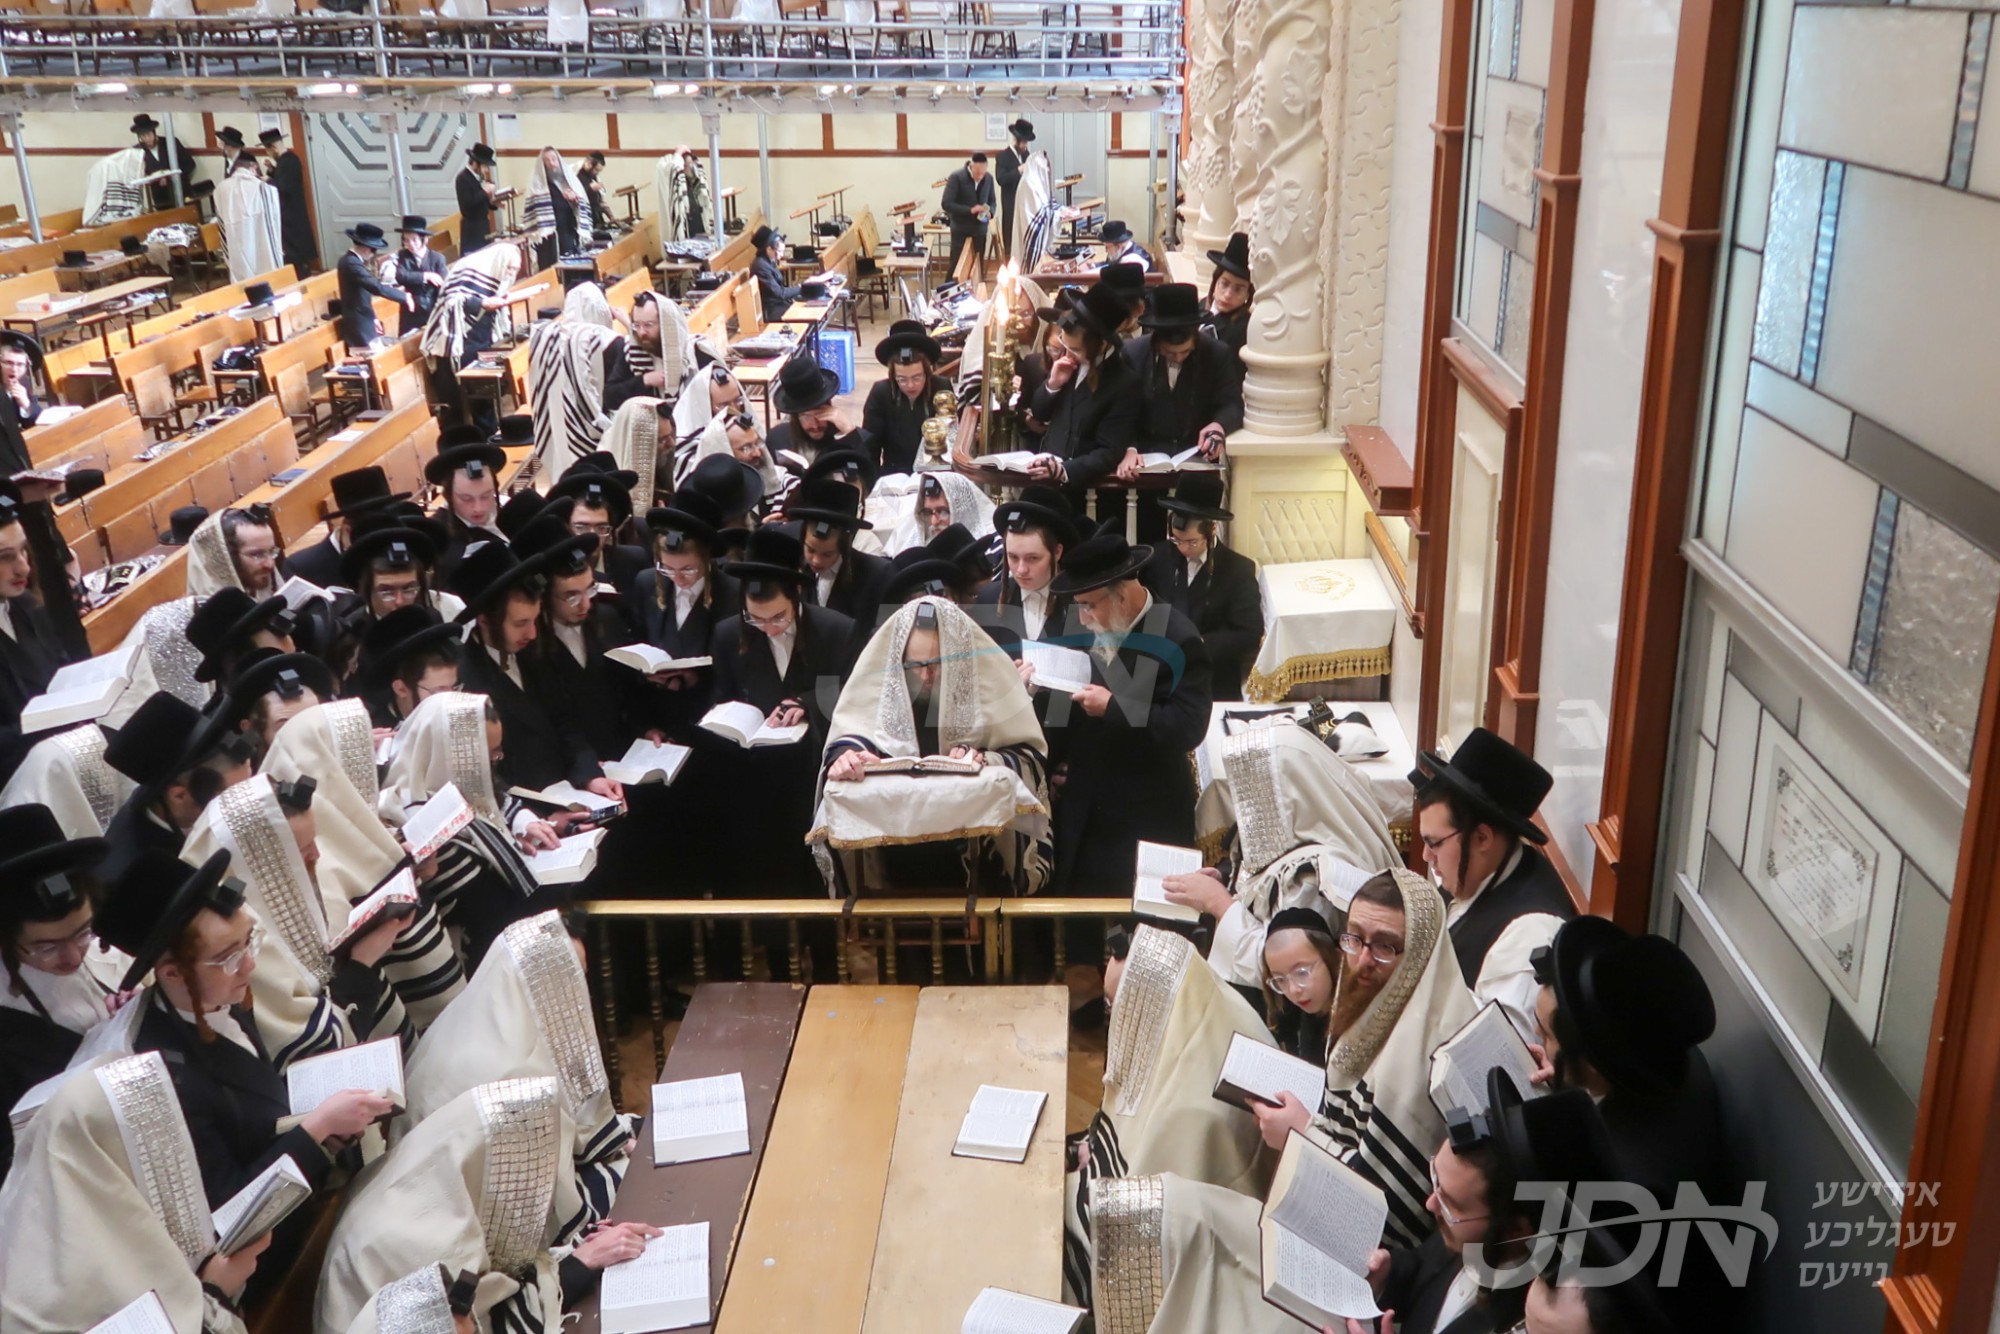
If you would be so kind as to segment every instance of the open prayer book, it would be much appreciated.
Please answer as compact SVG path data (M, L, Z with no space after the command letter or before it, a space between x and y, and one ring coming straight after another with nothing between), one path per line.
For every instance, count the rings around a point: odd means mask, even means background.
M282 597L291 611L295 612L314 599L331 600L327 589L297 576L290 576L277 591L277 596Z
M1380 1242L1386 1219L1386 1200L1381 1190L1302 1134L1289 1135L1260 1219L1262 1286L1266 1301L1316 1329L1327 1326L1342 1327L1346 1316L1365 1320L1379 1314L1367 1276L1369 1258Z
M750 1152L745 1091L740 1071L728 1074L652 1085L654 1160L656 1166L744 1154Z
M235 1195L213 1210L212 1217L218 1238L217 1251L224 1256L233 1255L270 1231L312 1194L311 1185L289 1155L283 1154Z
M1032 668L1034 686L1074 695L1092 684L1091 661L1087 653L1076 649L1024 639L1020 645L1022 657Z
M1326 1081L1326 1070L1293 1056L1272 1045L1238 1033L1233 1035L1213 1090L1214 1098L1251 1112L1255 1101L1274 1107L1280 1104L1279 1094L1290 1091L1309 1111L1317 1112L1323 1100Z
M606 652L606 658L647 674L653 674L665 671L691 670L712 666L713 658L707 655L677 658L650 644L637 643L611 649Z
M1530 1081L1537 1067L1528 1047L1497 1002L1488 1002L1431 1054L1429 1085L1431 1100L1443 1115L1453 1109L1475 1111L1488 1107L1488 1074L1495 1068L1506 1070L1523 1097L1539 1096L1546 1090Z
M701 720L700 727L733 740L741 747L749 748L797 743L806 736L809 725L803 722L789 727L774 727L769 725L765 714L750 704L734 701L716 705Z
M523 859L539 885L576 884L587 877L595 870L598 846L604 836L602 828L563 837L556 848L539 851Z
M582 812L606 818L617 811L618 803L608 798L576 787L565 780L560 780L539 790L517 786L508 788L508 794L530 804L558 811Z
M660 1236L648 1240L641 1256L603 1269L599 1300L601 1334L643 1334L704 1324L710 1321L709 1225L708 1221L665 1228Z
M961 1334L1071 1334L1087 1312L1083 1309L999 1288L989 1287L982 1290L967 1312L961 1326Z
M1200 446L1196 445L1178 453L1150 452L1141 454L1141 472L1149 474L1172 473L1180 471L1218 471L1218 464L1200 457Z
M291 1115L301 1117L317 1109L328 1097L343 1091L357 1089L378 1093L390 1099L399 1109L407 1106L400 1040L390 1037L294 1061L285 1071Z
M980 456L975 461L981 466L992 469L1026 474L1030 472L1034 459L1053 456L1040 451L1009 451Z
M621 760L604 762L600 765L606 777L627 786L650 783L671 784L692 752L689 747L671 743L656 743L642 737L634 739Z
M953 1151L953 1156L982 1158L1015 1163L1024 1162L1037 1123L1047 1100L1046 1092L980 1085L963 1120Z
M1137 844L1136 878L1133 899L1133 911L1140 916L1175 922L1194 922L1199 920L1200 910L1167 898L1163 883L1166 877L1199 872L1203 867L1200 850L1142 841Z
M90 1327L86 1334L177 1334L156 1292L150 1290L103 1321Z
M131 640L124 648L60 668L51 679L47 690L29 701L20 713L19 729L23 736L95 720L109 712L129 683L142 642L142 637Z
M455 783L447 783L410 815L402 827L401 836L413 862L420 863L432 856L451 838L471 823L474 813Z
M351 907L346 924L328 941L327 952L330 956L339 952L383 920L391 918L405 919L414 915L421 906L412 871L406 867L392 874L382 885Z
M985 766L976 758L957 758L941 755L874 758L864 771L864 776L876 776L898 774L975 776L983 773Z

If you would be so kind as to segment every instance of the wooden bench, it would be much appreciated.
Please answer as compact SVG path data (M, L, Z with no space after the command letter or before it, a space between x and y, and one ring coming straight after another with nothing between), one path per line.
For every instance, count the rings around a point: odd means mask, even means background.
M742 232L712 253L709 257L707 266L710 271L719 272L724 271L739 272L746 271L755 256L752 240L757 230L764 225L764 218L760 209L752 212Z
M133 235L142 239L155 228L178 223L197 224L197 211L192 205L179 208L144 214L94 228L73 231L36 244L0 251L0 274L22 274L55 267L67 250L93 251L119 248L124 237Z
M750 1154L681 1164L655 1165L650 1127L641 1131L639 1147L619 1191L611 1218L671 1226L707 1221L709 1225L711 1314L724 1292L752 1184L756 1180L807 996L805 987L781 983L705 983L698 986L657 1080L664 1083L734 1073L743 1075ZM597 1334L601 1323L596 1289L577 1306L569 1334Z
M754 1191L746 1213L715 1327L717 1334L750 1334L809 1327L817 1334L853 1334L861 1328L919 999L914 987L816 986L810 991ZM977 1245L971 1236L936 1240Z
M335 475L370 465L382 466L390 478L392 491L414 491L422 477L422 464L435 454L438 429L427 403L412 403L395 412L358 423L328 438L295 464L301 475L284 486L267 481L241 497L235 505L268 504L287 550L301 550L320 539L324 513L331 498L331 480Z
M194 503L217 511L297 462L296 438L275 401L265 399L156 458L108 469L105 485L81 500L90 527L103 531L107 557L114 562L152 550L173 509Z

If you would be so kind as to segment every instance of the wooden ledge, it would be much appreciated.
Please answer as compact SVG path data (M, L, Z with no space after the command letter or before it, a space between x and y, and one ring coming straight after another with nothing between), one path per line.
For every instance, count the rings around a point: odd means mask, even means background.
M1351 426L1346 428L1342 455L1366 495L1371 507L1378 516L1408 517L1414 510L1414 473L1411 465L1385 430L1377 426Z

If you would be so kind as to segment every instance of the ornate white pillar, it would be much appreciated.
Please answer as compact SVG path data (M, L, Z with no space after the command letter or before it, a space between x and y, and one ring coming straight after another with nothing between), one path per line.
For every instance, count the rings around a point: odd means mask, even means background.
M1188 26L1189 66L1187 109L1190 142L1183 174L1184 252L1192 256L1204 281L1209 271L1206 251L1222 249L1235 225L1235 199L1228 161L1234 104L1232 7L1229 0L1191 0Z

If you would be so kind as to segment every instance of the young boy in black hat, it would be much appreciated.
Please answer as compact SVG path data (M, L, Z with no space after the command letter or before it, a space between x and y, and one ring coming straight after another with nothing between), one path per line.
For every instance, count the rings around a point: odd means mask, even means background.
M1203 330L1212 334L1238 358L1247 340L1248 321L1255 294L1250 268L1249 238L1246 233L1238 232L1231 235L1225 250L1206 252L1214 268L1205 305Z
M377 296L396 302L406 311L414 309L414 298L403 289L385 282L375 272L375 261L387 244L382 228L371 222L362 222L345 232L352 245L338 262L338 290L341 307L340 328L342 338L352 352L366 352L383 334L370 297Z
M828 477L802 483L792 492L785 509L786 522L797 525L807 579L804 591L807 601L838 612L872 628L884 587L892 571L888 559L853 549L855 533L873 526L860 516L860 501L852 487Z
M138 784L105 830L111 849L105 870L107 878L116 878L134 858L150 850L177 857L200 812L225 789L252 777L253 746L235 728L226 697L219 696L207 709L199 710L163 690L145 700L122 727L108 735L104 758L107 764Z
M923 422L933 415L933 398L937 393L951 391L951 384L935 373L943 354L940 344L929 336L921 322L901 319L891 324L888 336L875 347L875 357L890 373L870 389L863 407L862 436L882 473L908 473L915 469L923 442Z
M1263 611L1255 561L1221 544L1215 525L1234 517L1223 505L1223 482L1221 472L1185 473L1173 494L1156 502L1166 518L1167 540L1158 545L1143 578L1155 596L1188 617L1205 640L1211 657L1213 698L1222 701L1241 700L1243 687L1264 636Z
M435 305L438 294L446 281L448 265L443 255L429 248L430 231L425 216L407 215L402 218L398 231L401 244L396 259L396 283L411 300L401 313L398 332L400 336L422 328Z
M476 427L451 427L439 434L438 451L425 465L425 479L440 489L445 506L441 518L449 534L449 546L439 555L437 566L439 577L449 583L452 572L470 543L499 538L499 475L507 460L506 450ZM523 416L522 421L532 430L531 421Z
M325 588L341 582L341 557L351 543L356 520L409 499L409 493L391 493L385 470L372 465L336 474L330 481L333 506L327 513L327 537L303 551L288 554L287 563L293 574Z

